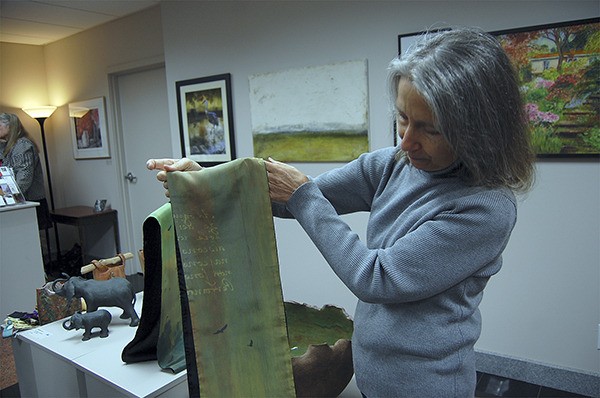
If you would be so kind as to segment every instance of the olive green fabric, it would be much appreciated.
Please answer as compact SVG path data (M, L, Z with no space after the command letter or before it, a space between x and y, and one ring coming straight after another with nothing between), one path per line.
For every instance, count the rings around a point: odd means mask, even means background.
M244 158L196 172L168 172L168 183L180 257L188 308L182 308L184 314L189 311L196 369L190 369L194 361L188 361L188 385L199 385L199 396L246 397L295 396L290 352L288 342L273 223L266 171L263 161L259 159ZM184 333L186 337L186 352L190 346L184 321ZM195 395L195 391L190 386L190 394Z
M122 358L124 362L129 363L151 360L157 360L160 367L177 373L185 369L186 365L184 350L180 293L177 272L175 234L171 209L171 204L167 203L150 214L145 220L143 225L144 255L145 260L144 275L144 298L140 323L133 340L123 349Z
M162 270L161 307L160 329L157 344L157 357L159 366L164 369L171 369L176 373L186 368L184 351L179 284L177 278L177 267L175 241L175 234L170 203L167 203L149 216L155 218L160 225Z

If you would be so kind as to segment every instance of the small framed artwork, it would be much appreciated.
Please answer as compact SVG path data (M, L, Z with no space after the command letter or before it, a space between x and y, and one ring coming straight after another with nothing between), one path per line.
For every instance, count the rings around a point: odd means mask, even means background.
M71 125L71 133L74 157L76 159L85 159L110 158L106 117L104 102L104 97L92 99L69 104L69 116L72 120Z
M593 157L600 158L600 86L599 82L600 70L600 18L588 19L491 32L496 36L515 65L523 93L527 116L530 124L532 143L537 156L543 158L576 158Z
M195 161L204 166L210 166L230 161L235 159L235 145L233 125L231 86L231 74L222 74L212 76L176 82L178 113L181 143L183 155Z

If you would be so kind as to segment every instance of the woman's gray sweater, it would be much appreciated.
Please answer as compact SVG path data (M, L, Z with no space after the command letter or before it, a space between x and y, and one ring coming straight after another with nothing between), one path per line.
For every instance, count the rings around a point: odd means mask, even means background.
M396 148L386 148L366 154L342 167L328 172L305 183L296 190L285 207L274 203L275 216L296 218L337 275L359 299L354 318L353 357L358 388L368 397L473 397L476 381L474 345L480 334L481 320L478 308L487 280L501 268L501 254L506 246L516 221L516 199L510 190L467 186L447 171L430 173L416 169L403 160L395 161ZM360 211L370 212L365 243L338 215Z
M12 149L5 157L3 154L6 144L4 141L0 141L0 160L2 160L2 165L13 168L15 175L15 179L26 200L39 201L45 197L45 190L43 173L39 155L32 141L21 136L16 142Z

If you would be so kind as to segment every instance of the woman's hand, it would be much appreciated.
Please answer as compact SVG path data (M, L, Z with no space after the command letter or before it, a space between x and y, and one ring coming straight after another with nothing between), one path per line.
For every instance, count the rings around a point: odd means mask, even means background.
M167 182L167 172L174 171L198 171L203 168L193 160L186 158L181 159L150 159L145 163L148 170L159 170L157 177L158 181L162 182L166 191L165 194L169 198L169 194Z
M286 203L297 188L308 181L308 177L292 166L279 162L269 157L265 163L268 176L270 198L273 202Z

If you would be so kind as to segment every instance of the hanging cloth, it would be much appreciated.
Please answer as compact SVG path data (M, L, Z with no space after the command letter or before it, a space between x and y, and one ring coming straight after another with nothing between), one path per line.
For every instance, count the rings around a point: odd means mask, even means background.
M295 396L291 357L289 349L272 214L265 166L263 160L247 158L236 160L196 172L170 172L167 176L177 239L179 276L185 287L182 291L182 308L188 382L190 396L255 397L275 396L280 397Z
M135 337L124 349L122 353L122 360L127 363L132 363L151 360L157 360L160 367L177 373L185 369L186 364L184 350L180 295L176 256L175 234L171 209L171 204L167 203L149 215L143 223L144 283L144 296L140 321Z

